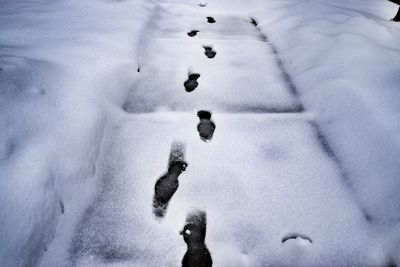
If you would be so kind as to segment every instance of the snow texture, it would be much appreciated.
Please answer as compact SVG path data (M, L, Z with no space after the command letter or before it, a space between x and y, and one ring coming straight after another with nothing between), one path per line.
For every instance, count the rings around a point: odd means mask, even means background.
M400 94L400 24L389 20L396 14L398 6L388 1L374 0L250 0L210 0L206 2L191 0L84 0L2 0L0 4L0 210L0 266L179 266L186 251L186 245L179 233L183 228L187 215L199 208L207 213L206 244L215 266L371 266L400 265ZM179 157L190 163L179 177L179 187L170 202L164 219L156 219L151 210L155 183L168 169L170 148L181 145ZM199 109L210 111L216 127L211 141L203 142L197 130ZM190 74L199 74L197 87L190 93L183 86ZM209 59L204 48L209 47L217 53Z

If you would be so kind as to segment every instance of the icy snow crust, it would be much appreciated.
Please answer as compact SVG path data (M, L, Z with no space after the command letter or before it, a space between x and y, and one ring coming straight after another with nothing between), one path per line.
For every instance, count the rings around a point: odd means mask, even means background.
M400 25L387 20L395 15L397 7L389 2L374 0L261 1L211 0L201 6L195 1L138 1L86 0L52 1L19 0L0 2L0 179L0 266L179 266L187 248L181 235L187 213L200 208L208 213L206 242L215 266L381 266L390 262L400 264L400 185L399 100ZM190 164L179 178L180 186L169 204L165 219L157 220L151 212L155 181L166 172L171 144L177 140L185 143L185 160ZM198 109L210 110L217 129L210 143L201 140L196 129ZM199 73L199 86L191 93L186 92L183 84L190 73ZM211 47L218 53L212 59L205 57L203 45ZM193 38L186 34L193 30L199 31ZM301 236L282 243L282 238ZM206 23L209 16L215 19L215 23Z

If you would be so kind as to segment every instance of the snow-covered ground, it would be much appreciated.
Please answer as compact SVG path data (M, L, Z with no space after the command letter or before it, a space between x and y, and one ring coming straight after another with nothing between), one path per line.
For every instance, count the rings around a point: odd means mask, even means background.
M127 93L132 87L136 78L137 58L141 32L145 27L151 5L143 1L126 2L98 1L0 1L0 8L0 167L0 241L0 266L36 266L55 236L59 238L73 230L77 221L97 191L96 163L111 109L124 103Z
M207 244L215 266L383 266L390 262L400 264L400 87L400 24L389 21L397 11L397 5L385 1L271 0L209 0L201 8L198 1L135 1L89 0L85 1L3 0L0 4L0 192L0 266L179 266L186 249L180 232L191 209L200 208L207 212ZM180 186L171 201L164 219L156 220L151 211L155 181L166 171L171 143L176 139L185 143L188 168L180 177ZM195 110L210 109L217 129L210 143L200 140L196 128L198 121ZM199 86L188 94L182 85L191 73L200 73ZM310 238L312 242L300 239L282 242L282 238L293 233ZM205 57L203 46L209 46L218 53L212 59ZM200 31L193 38L186 34L193 30ZM208 15L215 19L216 23L207 23Z

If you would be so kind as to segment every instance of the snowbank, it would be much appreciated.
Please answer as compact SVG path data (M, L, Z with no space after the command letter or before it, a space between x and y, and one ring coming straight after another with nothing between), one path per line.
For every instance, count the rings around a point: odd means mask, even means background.
M116 1L2 1L0 11L0 127L0 197L1 206L0 213L0 266L36 266L59 230L57 240L61 243L73 229L77 219L94 195L98 181L96 177L96 161L99 155L101 141L108 124L109 111L113 108L122 106L125 96L136 80L137 59L142 32L147 22L147 14L152 5L143 1L126 2ZM51 253L58 255L55 247Z
M399 232L398 222L400 218L400 135L400 93L399 89L400 79L400 24L389 21L397 11L397 6L387 1L341 1L267 1L262 10L255 11L252 16L258 20L260 28L277 48L279 54L298 89L306 109L315 113L317 121L336 154L337 159L346 172L345 182L351 189L365 214L366 219L379 226L379 231L389 231L390 239L395 239L392 231ZM398 248L392 255L400 255Z
M268 10L268 16L262 11L253 14L261 19L259 26L276 46L295 82L301 94L302 99L309 110L314 111L319 122L349 173L349 182L374 220L383 221L399 219L400 197L398 193L400 186L400 138L398 134L400 130L399 76L400 68L400 25L388 20L391 11L395 9L389 2L371 1L367 4L363 1L348 3L344 1L275 1L271 1Z

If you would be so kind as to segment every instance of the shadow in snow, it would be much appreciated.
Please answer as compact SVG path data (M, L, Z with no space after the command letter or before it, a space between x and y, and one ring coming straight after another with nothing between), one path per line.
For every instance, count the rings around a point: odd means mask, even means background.
M301 234L292 233L287 235L282 238L282 243L284 243L290 240L304 240L310 242L308 243L313 243L312 239L306 236Z

